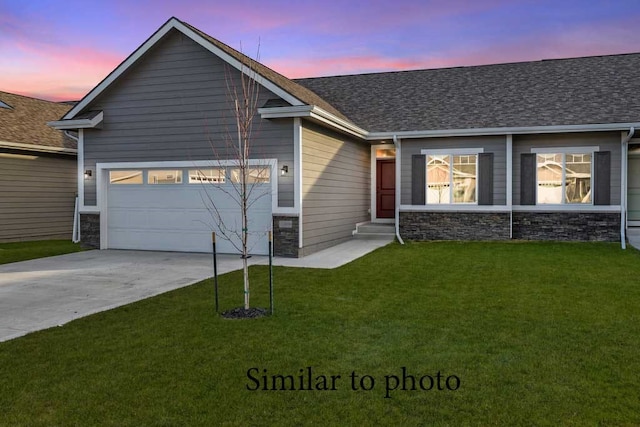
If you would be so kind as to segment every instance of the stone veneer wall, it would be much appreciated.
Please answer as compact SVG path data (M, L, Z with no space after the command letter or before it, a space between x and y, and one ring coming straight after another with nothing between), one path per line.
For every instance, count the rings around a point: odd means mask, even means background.
M513 239L536 240L582 241L620 241L620 213L576 212L513 212Z
M501 240L509 239L510 231L509 223L510 217L508 212L431 212L416 211L412 212L400 212L400 234L403 239L414 240Z
M80 232L81 246L84 248L94 248L98 249L100 246L100 214L80 214Z
M273 216L273 226L274 256L295 257L300 257L299 248L299 218L291 216Z

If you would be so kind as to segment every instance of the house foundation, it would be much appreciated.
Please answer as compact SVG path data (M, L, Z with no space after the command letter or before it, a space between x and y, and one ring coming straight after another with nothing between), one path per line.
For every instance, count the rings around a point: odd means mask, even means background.
M509 212L421 212L415 211L413 212L400 212L400 235L409 240L480 240L484 241L509 239L510 230L509 225Z
M620 241L620 214L608 212L602 213L588 212L513 212L513 239L532 240L579 241Z

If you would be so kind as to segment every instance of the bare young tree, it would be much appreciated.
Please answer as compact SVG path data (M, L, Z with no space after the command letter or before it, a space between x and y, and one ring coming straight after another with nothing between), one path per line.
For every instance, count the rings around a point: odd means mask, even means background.
M272 179L270 165L264 162L249 159L255 158L254 141L254 127L257 114L260 91L260 76L254 68L254 63L248 59L243 64L237 79L234 75L228 67L226 74L226 86L228 99L233 115L233 126L229 124L224 139L226 154L225 158L230 164L230 186L219 186L220 181L226 181L224 176L204 177L202 181L215 186L215 191L222 191L237 204L240 223L225 216L221 211L215 196L209 191L205 190L203 200L216 224L216 227L221 238L231 243L236 250L242 255L243 269L244 310L250 309L250 291L248 259L253 249L249 236L267 235L268 230L252 229L250 218L251 209L258 200L271 194L271 186L264 187ZM219 154L214 141L209 141L215 156L219 161L223 158Z

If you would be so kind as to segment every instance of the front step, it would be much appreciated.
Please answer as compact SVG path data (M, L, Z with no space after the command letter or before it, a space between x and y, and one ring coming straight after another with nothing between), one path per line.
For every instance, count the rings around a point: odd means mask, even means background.
M354 238L363 239L386 239L393 240L395 237L395 224L379 223L374 223L369 222L365 223L356 225L356 230L353 231Z

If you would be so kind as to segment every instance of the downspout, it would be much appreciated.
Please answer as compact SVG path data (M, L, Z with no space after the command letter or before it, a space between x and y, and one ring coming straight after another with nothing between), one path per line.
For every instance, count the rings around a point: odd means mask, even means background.
M72 243L80 243L80 235L79 212L79 198L77 193L75 198L74 215L73 221L72 238ZM63 133L68 137L78 142L79 140L78 138L72 135L66 130Z
M627 136L622 140L621 147L621 155L622 159L621 163L621 225L620 229L621 241L621 248L626 250L626 221L627 199L627 181L628 147L628 143L635 133L635 128L631 127Z
M395 147L396 153L396 163L395 167L396 183L395 206L395 233L399 243L404 245L404 242L400 235L400 231L399 226L400 217L401 187L400 179L401 173L400 174L401 152L401 143L397 136L398 135L393 135L393 142Z

